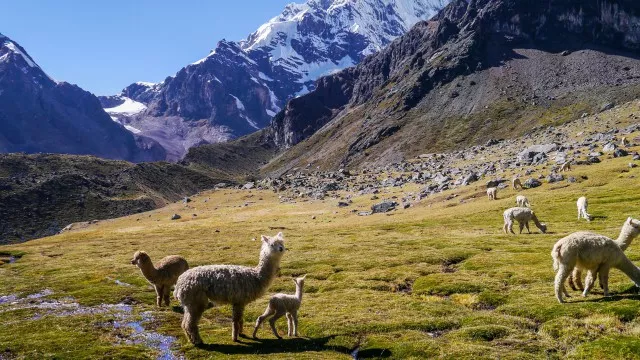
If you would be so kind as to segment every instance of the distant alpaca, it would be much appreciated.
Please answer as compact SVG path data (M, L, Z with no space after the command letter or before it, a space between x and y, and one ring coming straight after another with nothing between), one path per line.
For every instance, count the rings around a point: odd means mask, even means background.
M569 160L561 165L560 170L561 172L570 171L571 169L571 163Z
M588 270L592 275L587 278L583 295L587 295L593 285L594 280L593 275L597 274L604 291L604 296L609 296L608 281L608 275L611 268L616 268L622 271L635 282L636 286L640 286L640 269L627 258L619 244L607 237L587 232L577 232L559 240L554 246L551 253L553 260L553 267L556 273L554 287L556 297L560 303L564 303L563 294L568 295L564 283L575 267ZM629 219L627 223L631 225L629 229L634 238L640 231L640 224Z
M166 257L160 260L157 266L154 266L149 256L143 251L137 251L134 255L130 263L139 267L143 275L155 288L157 296L156 300L157 306L161 306L163 299L166 306L170 304L170 291L172 286L175 285L177 280L180 275L189 269L188 263L184 258L175 255Z
M182 323L182 327L189 340L194 344L203 344L199 332L198 323L207 306L209 300L218 304L232 304L233 311L232 339L236 342L243 331L243 314L245 306L262 296L275 278L278 271L281 258L285 250L283 234L279 233L274 237L261 236L262 242L259 264L255 268L233 265L213 265L196 267L186 272L179 277L174 294L184 307L184 315Z
M517 190L518 188L523 189L523 187L520 179L518 178L514 178L512 181L512 186L514 190Z
M625 222L621 230L618 239L613 241L621 248L623 252L627 249L640 232L640 221L633 219L630 216ZM575 267L568 281L570 286L573 290L584 290L584 287L582 283L582 269ZM588 273L587 277L593 277L597 274ZM593 234L599 236L599 235Z
M269 321L272 331L277 338L281 338L277 332L275 326L275 322L286 313L288 329L288 336L298 336L298 318L297 313L301 305L305 276L293 280L296 285L296 290L295 295L291 295L279 293L272 296L266 309L263 315L259 316L256 322L253 334L253 338L257 338L256 334L260 326L269 316L273 316Z
M521 195L518 195L516 199L516 204L517 202L518 207L530 207L530 204L528 200L525 196Z
M629 146L629 142L626 137L623 137L621 141L621 145L622 147L626 147Z
M524 227L526 227L527 231L531 233L528 225L529 221L533 221L537 228L543 233L547 232L547 228L546 224L539 222L535 214L531 209L524 207L514 207L506 210L503 214L504 222L503 229L506 234L511 233L515 234L513 230L513 225L514 221L518 221L521 234Z
M583 196L578 199L577 202L578 215L578 219L579 221L582 217L583 218L588 221L591 221L592 218L590 214L587 213L588 203L587 198Z
M497 189L496 187L492 187L487 189L487 195L489 200L497 200Z

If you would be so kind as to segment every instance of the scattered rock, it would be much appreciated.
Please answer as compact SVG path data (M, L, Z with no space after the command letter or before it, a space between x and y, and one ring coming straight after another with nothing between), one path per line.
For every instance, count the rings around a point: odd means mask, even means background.
M614 157L617 158L621 157L625 157L629 155L627 151L619 148L614 151Z
M183 203L186 204L191 202L192 201L189 197L185 197L183 200Z
M373 214L380 213L384 213L395 209L398 204L397 202L393 201L385 201L380 203L379 203L372 206L371 209Z
M523 183L523 187L529 189L538 187L542 185L542 184L539 180L532 178L530 178Z
M171 218L171 220L176 220L181 219L181 216L178 214L173 214Z
M613 143L608 143L603 147L603 151L606 153L610 153L613 152L617 149L617 145Z
M549 174L546 179L548 183L554 183L559 182L564 180L564 176L562 174L554 173Z
M242 189L245 190L249 190L255 188L255 183L253 182L249 182L244 185L243 185Z

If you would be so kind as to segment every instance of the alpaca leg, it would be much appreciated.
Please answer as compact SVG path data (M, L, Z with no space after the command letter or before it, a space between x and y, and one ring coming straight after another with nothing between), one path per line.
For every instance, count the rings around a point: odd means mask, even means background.
M602 265L604 266L601 266L598 273L599 275L600 283L602 287L605 298L609 296L608 279L610 268L611 267L606 266Z
M170 305L170 297L171 287L167 285L167 286L164 287L164 290L163 297L165 305L168 306Z
M156 293L156 303L158 307L161 307L162 305L163 296L164 292L164 287L161 285L154 285Z
M202 344L202 340L199 333L198 323L206 307L206 301L204 302L194 302L193 304L185 305L184 308L184 314L182 323L182 327L188 339L195 345Z
M259 328L266 319L267 318L272 315L275 314L275 310L274 310L269 306L264 313L260 316L258 318L256 321L255 327L253 333L253 338L257 338L257 332Z
M234 303L232 313L233 311L232 338L234 342L238 342L238 336L243 334L243 319L244 305L239 304L235 304Z
M584 290L584 286L582 282L582 270L576 268L575 270L574 268L574 279L576 286L578 289L578 290L582 291ZM590 272L587 272L587 277L589 277Z
M556 297L560 303L564 302L562 296L565 291L564 284L567 278L571 273L573 266L569 267L564 264L560 264L555 278L554 287Z
M525 222L525 226L529 234L531 234L530 228L529 227L529 223L527 222Z
M291 313L286 313L287 323L287 330L288 328L287 335L290 337L294 336L293 335L293 328L294 330L293 319Z
M298 318L297 311L292 314L293 322L293 328L294 336L298 337Z
M519 232L521 235L524 228L525 224L526 223L519 222Z
M515 234L515 232L513 230L513 221L511 220L509 220L508 227L509 231L513 234Z
M573 291L577 291L577 288L575 284L575 279L579 276L580 271L576 268L575 267L572 273L570 277L569 275L568 281L569 285Z
M585 283L584 290L582 296L585 297L586 297L591 290L593 286L594 282L594 275L592 271L593 270L589 270L585 279Z
M271 328L274 334L278 339L282 339L283 338L279 335L275 326L275 322L281 317L285 315L285 313L283 312L276 312L276 313L269 321Z

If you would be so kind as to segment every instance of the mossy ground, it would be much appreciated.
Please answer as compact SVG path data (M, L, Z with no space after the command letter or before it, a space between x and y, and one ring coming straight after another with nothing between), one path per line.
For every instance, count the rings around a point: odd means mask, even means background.
M48 289L55 291L51 298L73 297L83 306L117 303L132 298L142 303L134 306L136 312L153 311L155 331L179 338L175 352L190 358L292 358L350 358L349 352L359 344L361 358L433 358L468 359L584 358L615 359L640 357L640 296L630 280L618 271L612 271L610 298L604 298L598 288L586 299L574 292L566 305L556 303L552 285L554 274L549 250L558 239L576 230L589 230L615 237L627 216L640 217L640 168L628 169L629 157L590 166L576 166L569 175L588 179L568 186L548 185L524 192L542 221L550 225L548 234L506 235L502 233L502 211L516 204L514 190L499 191L499 201L487 201L482 182L423 200L409 209L361 218L350 211L370 207L369 196L356 197L351 207L337 208L337 199L281 204L273 192L224 190L197 195L189 205L178 203L159 210L102 222L63 235L0 248L2 254L24 255L14 262L0 265L0 295L25 295ZM153 291L129 261L135 250L146 250L154 260L173 253L185 256L192 266L219 263L256 265L261 234L284 232L289 250L282 260L280 275L267 294L295 291L291 277L307 273L306 292L300 314L300 338L276 340L265 326L259 333L262 340L243 339L241 344L230 342L230 307L222 306L207 311L200 325L205 343L211 344L200 350L187 343L180 328L181 315L174 299L171 308L155 309ZM105 320L102 316L33 317L34 310L18 309L0 314L0 358L140 358L156 356L150 349L118 341L118 335L98 325ZM594 220L589 223L576 220L575 199L586 194ZM248 306L245 316L246 334L267 303L268 295ZM390 189L379 197L400 196L414 188ZM626 252L633 261L640 261L640 246L632 245ZM182 215L182 220L168 220L174 212ZM283 319L278 325L282 334L287 327ZM461 195L451 200L444 200L452 193ZM133 286L119 286L116 279Z

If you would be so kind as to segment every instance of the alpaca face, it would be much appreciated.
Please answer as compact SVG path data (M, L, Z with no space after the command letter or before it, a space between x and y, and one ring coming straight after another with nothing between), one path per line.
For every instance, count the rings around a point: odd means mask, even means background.
M146 253L142 251L139 251L135 253L131 262L132 265L139 265L143 262L149 259L149 257Z
M547 229L547 225L545 223L541 223L540 226L540 230L543 232L541 233L546 233Z
M301 288L304 286L304 283L306 276L305 274L304 276L294 279L293 280L296 285L297 286Z
M267 250L271 255L282 256L282 255L286 249L284 245L284 240L283 235L280 231L275 237L269 237L262 235L261 239L263 243L263 250Z

